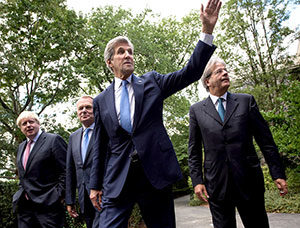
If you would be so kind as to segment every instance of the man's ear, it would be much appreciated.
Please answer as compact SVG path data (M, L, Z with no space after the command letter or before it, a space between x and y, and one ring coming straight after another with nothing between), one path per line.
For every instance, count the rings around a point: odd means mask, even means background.
M210 87L209 86L209 77L208 79L204 79L206 80L204 81L206 86Z
M108 64L111 68L113 66L112 63L111 59L108 59L106 63L107 63L107 66Z

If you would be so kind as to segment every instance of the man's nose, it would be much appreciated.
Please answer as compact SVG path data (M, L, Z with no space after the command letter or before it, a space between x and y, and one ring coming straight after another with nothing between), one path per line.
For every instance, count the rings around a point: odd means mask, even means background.
M125 56L126 58L132 55L127 51L125 51Z

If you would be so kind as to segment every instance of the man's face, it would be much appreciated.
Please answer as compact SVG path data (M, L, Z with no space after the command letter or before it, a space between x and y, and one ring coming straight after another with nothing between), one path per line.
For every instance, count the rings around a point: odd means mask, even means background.
M89 127L94 121L93 106L93 102L92 98L81 98L77 103L77 115L80 121L85 127Z
M115 53L111 60L107 60L109 65L112 69L116 77L117 77L123 80L127 79L133 72L134 70L134 64L133 51L129 44L125 43L120 43L116 45L115 50L114 48Z
M212 73L210 77L206 82L209 88L209 90L211 94L219 96L224 94L228 89L230 85L230 82L228 72L224 65L221 63L217 63L212 69Z
M28 138L32 140L33 140L38 133L40 128L40 125L36 119L32 118L23 118L20 123L20 128L23 134Z

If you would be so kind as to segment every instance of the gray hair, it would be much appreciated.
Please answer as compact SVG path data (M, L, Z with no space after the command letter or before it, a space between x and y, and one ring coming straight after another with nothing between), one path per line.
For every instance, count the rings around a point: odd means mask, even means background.
M214 58L211 58L207 64L205 69L202 75L201 80L203 87L207 90L205 91L209 92L209 88L206 83L206 80L209 79L212 73L212 70L214 66L218 63L220 63L224 65L226 68L226 64L223 59L216 57L212 57Z
M107 66L109 70L113 73L112 69L111 68L107 62L107 61L112 59L115 53L114 52L116 45L122 43L127 43L132 49L132 51L134 51L134 47L130 40L127 37L123 36L119 36L112 39L107 43L104 53L104 59Z
M21 127L21 123L22 119L27 118L31 118L35 119L38 123L40 126L40 121L38 115L35 113L31 111L23 111L18 117L16 121L16 124L20 127Z

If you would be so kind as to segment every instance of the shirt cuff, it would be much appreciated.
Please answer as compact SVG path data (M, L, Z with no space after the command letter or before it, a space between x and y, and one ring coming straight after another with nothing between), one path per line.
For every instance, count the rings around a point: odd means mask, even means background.
M212 46L214 36L210 34L202 33L200 35L200 40L207 44L207 45Z

